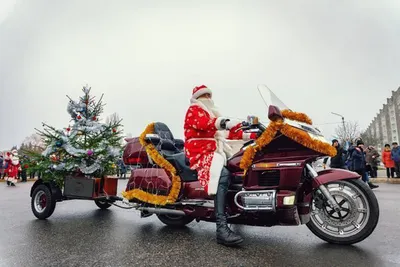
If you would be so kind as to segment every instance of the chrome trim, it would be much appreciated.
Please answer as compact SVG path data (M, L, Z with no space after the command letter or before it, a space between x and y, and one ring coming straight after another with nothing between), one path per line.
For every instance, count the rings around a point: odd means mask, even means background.
M314 168L309 164L306 164L306 167L310 173L313 178L315 178L319 175L318 174Z
M301 163L297 162L290 162L286 163L276 163L276 166L279 167L292 167L301 166Z
M234 198L234 203L240 208L246 211L271 211L275 212L276 210L276 190L258 190L256 191L241 191L236 194ZM238 197L243 194L248 194L251 193L251 194L258 193L272 193L272 207L258 206L254 208L248 208L243 206L238 203Z
M139 207L138 210L142 211L146 211L150 213L158 214L173 215L180 215L184 216L185 214L185 212L178 210L167 209L161 208L143 207Z

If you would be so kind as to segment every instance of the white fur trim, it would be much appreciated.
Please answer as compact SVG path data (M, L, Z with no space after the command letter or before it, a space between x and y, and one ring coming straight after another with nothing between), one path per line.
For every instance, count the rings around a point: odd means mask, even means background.
M221 176L221 172L225 162L224 158L221 154L217 153L214 153L210 168L210 177L208 185L208 195L215 195L217 191L220 177Z
M208 93L208 94L212 95L212 91L208 88L203 88L195 92L192 96L192 98L196 99L201 96Z
M244 141L248 141L251 140L251 133L243 133L242 138Z
M246 142L243 140L227 140L227 144L231 147L231 156L235 154L240 151L243 146L243 144Z
M197 106L201 108L207 112L210 116L211 118L215 118L215 117L212 111L209 110L204 104L199 101L195 99L191 99L191 105L193 106Z
M220 117L216 119L215 123L215 127L219 130L224 130L221 126L221 121L225 118Z
M222 117L222 115L218 108L215 105L214 108L210 108L208 107L203 103L199 100L192 98L190 101L192 106L197 106L201 108L207 112L211 118Z

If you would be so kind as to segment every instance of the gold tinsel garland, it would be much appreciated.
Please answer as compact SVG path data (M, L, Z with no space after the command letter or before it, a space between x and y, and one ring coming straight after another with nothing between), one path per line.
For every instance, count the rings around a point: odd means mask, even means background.
M122 193L123 197L129 200L133 199L137 199L144 202L151 204L158 205L162 206L171 203L175 203L179 195L181 187L181 181L180 177L176 174L176 170L173 165L164 158L158 151L153 144L145 142L146 135L154 133L154 123L150 123L146 128L139 138L140 143L145 149L147 153L153 161L156 164L162 168L170 175L172 184L169 194L167 196L151 194L140 189L135 189L123 192Z
M240 168L246 171L248 170L252 163L256 153L261 150L271 142L277 133L279 131L287 137L308 148L327 155L332 157L336 155L336 149L329 144L312 138L310 135L303 131L283 122L281 119L276 121L272 121L267 128L262 134L255 142L255 146L250 146L245 150L240 163ZM282 110L282 116L289 119L305 123L312 124L311 120L306 114L293 112L288 110Z
M281 111L283 117L288 119L305 123L312 125L312 121L307 115L303 113L295 112L286 109Z

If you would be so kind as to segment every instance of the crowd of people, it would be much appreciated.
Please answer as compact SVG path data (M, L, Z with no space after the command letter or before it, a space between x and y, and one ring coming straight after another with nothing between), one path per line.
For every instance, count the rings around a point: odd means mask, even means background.
M374 184L369 181L369 178L378 178L378 168L382 162L386 170L387 178L400 178L400 149L397 142L393 142L391 148L390 144L386 144L381 154L378 151L374 146L365 146L363 140L357 140L355 147L353 143L349 143L349 148L346 150L340 145L337 139L332 140L332 145L337 149L337 155L331 158L330 165L331 168L336 168L347 169L358 173L367 184L372 188L376 188L380 186ZM328 159L327 157L324 161L324 167L325 169Z

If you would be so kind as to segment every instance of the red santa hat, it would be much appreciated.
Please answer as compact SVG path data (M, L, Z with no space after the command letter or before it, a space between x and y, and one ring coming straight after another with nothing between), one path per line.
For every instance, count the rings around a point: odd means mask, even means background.
M205 94L210 94L212 97L212 92L207 86L203 85L199 86L198 86L193 89L192 98L192 99L196 99Z

